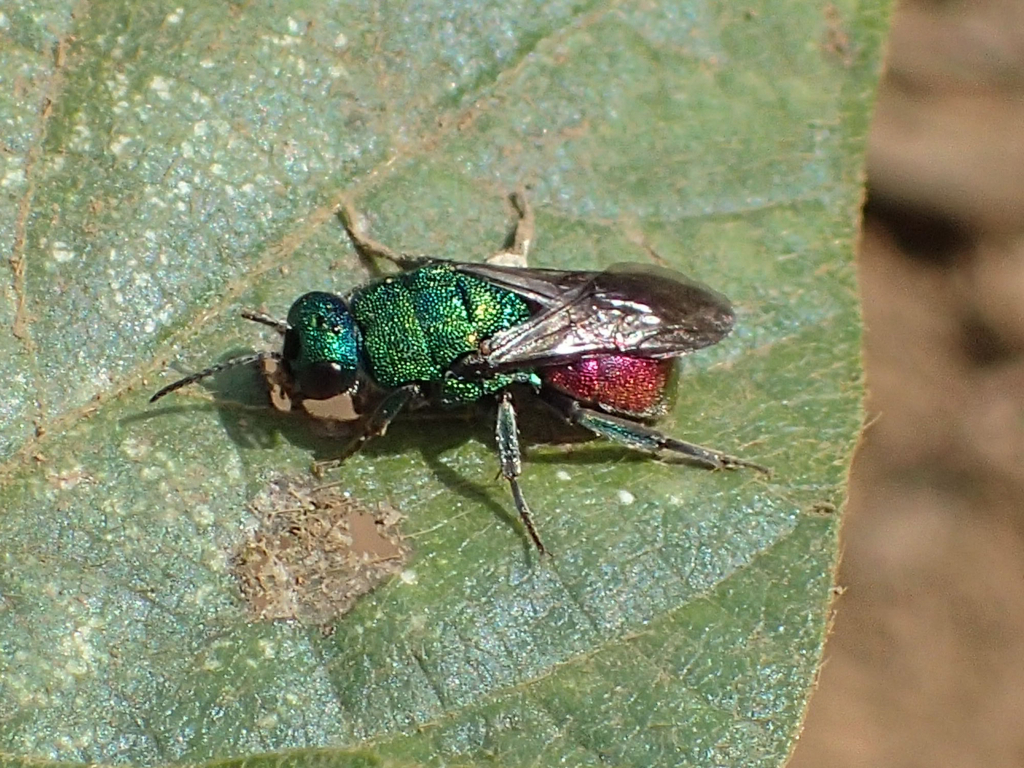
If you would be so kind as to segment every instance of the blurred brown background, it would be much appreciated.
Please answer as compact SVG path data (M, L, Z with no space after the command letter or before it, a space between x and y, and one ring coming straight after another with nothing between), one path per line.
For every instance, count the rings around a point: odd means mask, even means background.
M864 314L868 428L854 462L838 583L846 590L838 601L834 632L827 646L825 667L790 768L885 766L1024 766L1024 214L1024 3L1001 0L963 1L907 0L894 13L887 68L880 90L868 155L869 192L860 252L860 274Z

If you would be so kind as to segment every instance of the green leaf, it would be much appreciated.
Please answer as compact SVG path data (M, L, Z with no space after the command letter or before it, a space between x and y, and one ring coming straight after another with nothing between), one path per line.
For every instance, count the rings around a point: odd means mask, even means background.
M882 2L712 4L545 2L262 4L25 3L0 10L1 244L12 264L1 316L0 515L0 743L7 758L152 764L237 759L281 765L780 765L791 747L819 661L835 560L837 517L820 511L843 502L848 461L860 420L859 321L852 261L866 133L888 11ZM663 464L598 443L529 447L522 482L553 559L538 559L523 535L494 459L490 423L409 420L347 462L332 478L363 503L387 502L401 511L416 554L404 573L362 600L331 628L250 621L228 562L253 520L247 506L278 473L300 473L332 447L297 420L249 406L256 376L243 369L181 392L150 408L146 397L179 372L280 342L236 314L247 306L280 315L305 290L344 291L368 279L332 212L346 195L366 214L374 236L398 248L464 260L482 260L507 236L506 193L526 183L538 215L532 265L584 269L658 258L727 294L737 306L737 329L724 343L687 359L666 431L771 465L774 479Z

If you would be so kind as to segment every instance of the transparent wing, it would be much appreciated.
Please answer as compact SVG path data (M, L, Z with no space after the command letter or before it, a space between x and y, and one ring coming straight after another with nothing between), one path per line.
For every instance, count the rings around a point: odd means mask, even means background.
M727 297L674 271L649 265L621 264L601 272L575 272L502 267L484 264L458 264L456 268L516 293L539 306L537 313L525 322L491 337L470 367L495 370L560 363L587 355L606 353L625 353L656 359L677 357L718 342L731 331L735 318Z

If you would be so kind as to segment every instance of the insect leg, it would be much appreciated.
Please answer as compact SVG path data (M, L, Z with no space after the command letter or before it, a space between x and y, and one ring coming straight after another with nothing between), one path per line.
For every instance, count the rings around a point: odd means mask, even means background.
M315 462L313 466L314 475L322 476L325 471L340 465L348 458L358 452L369 439L383 435L392 421L408 403L421 393L417 384L407 384L388 393L364 422L361 432L347 444L339 456L329 460Z
M513 230L505 242L502 250L485 259L487 264L499 267L506 267L523 268L527 267L527 257L534 235L534 218L532 210L522 189L518 189L509 196L517 215Z
M510 195L510 199L519 217L515 227L510 252L520 255L525 260L533 240L535 219L524 190L520 188L516 190Z
M569 422L580 426L600 436L639 451L656 454L673 453L683 457L696 465L711 469L723 469L750 468L767 475L771 474L770 470L763 466L716 450L673 438L640 423L589 409L568 398L555 398L546 393L546 399L561 410Z
M338 214L355 249L365 258L375 258L388 260L403 270L414 269L436 261L428 257L399 253L365 234L359 224L358 214L351 202L346 200L338 210Z
M525 527L533 542L541 554L547 553L534 524L531 513L520 488L518 478L522 471L520 450L515 412L510 393L506 391L500 395L496 425L496 436L501 475L509 482L516 508Z

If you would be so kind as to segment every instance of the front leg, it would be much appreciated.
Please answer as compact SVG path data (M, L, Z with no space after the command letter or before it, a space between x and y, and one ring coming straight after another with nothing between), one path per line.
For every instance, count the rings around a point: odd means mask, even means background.
M384 435L389 425L412 400L421 396L420 387L415 384L408 384L387 393L369 417L365 420L360 434L349 442L339 456L329 460L314 462L313 471L318 477L322 477L325 471L340 465L348 458L358 452L369 439Z
M391 262L404 271L419 268L436 260L423 256L417 256L397 252L368 236L362 229L359 223L359 215L350 201L345 200L339 209L338 214L347 232L354 247L362 257L370 259L384 259Z

